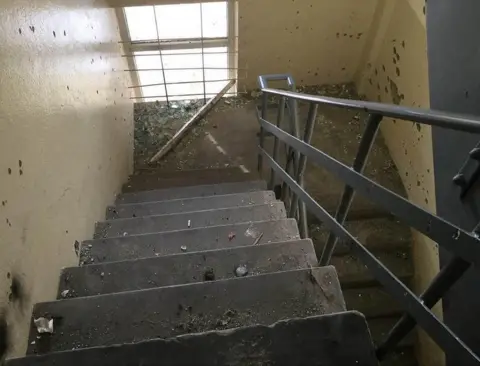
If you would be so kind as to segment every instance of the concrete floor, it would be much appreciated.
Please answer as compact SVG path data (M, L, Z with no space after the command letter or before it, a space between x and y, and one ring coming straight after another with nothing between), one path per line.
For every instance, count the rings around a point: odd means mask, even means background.
M255 106L259 100L232 99L221 101L208 115L177 147L157 165L162 171L240 166L243 171L255 172L257 168L257 153L259 125L256 119ZM313 146L327 153L345 164L352 165L365 126L366 114L328 106L320 105L318 111L312 142ZM379 133L371 152L364 172L368 177L399 194L405 196L401 180L382 137ZM322 204L326 206L335 206L345 185L326 170L308 162L305 179L307 191ZM299 103L299 115L302 134L308 111L308 104ZM358 196L354 205L371 208L375 206ZM273 122L278 109L273 105L268 112L268 119ZM266 147L269 152L273 152L273 137L268 137ZM268 180L270 172L266 165L262 173L263 178ZM281 160L284 161L285 148L282 146ZM282 128L287 129L287 121Z

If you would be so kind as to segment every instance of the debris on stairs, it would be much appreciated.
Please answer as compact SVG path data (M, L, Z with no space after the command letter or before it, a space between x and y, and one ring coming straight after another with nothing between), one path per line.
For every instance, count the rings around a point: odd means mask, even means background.
M300 240L295 219L286 219L285 209L266 188L264 182L229 179L225 182L203 178L201 185L189 186L178 177L165 179L177 184L169 188L164 181L146 191L136 191L132 184L129 191L119 196L115 205L108 208L106 221L97 224L95 238L80 244L80 266L62 270L57 301L35 304L32 319L43 318L54 325L51 333L39 333L33 320L26 358L7 360L7 366L40 365L143 365L268 364L377 365L373 345L364 316L358 312L346 310L345 300L354 289L342 291L336 269L332 266L318 267L313 242L308 239ZM349 275L342 269L339 277Z

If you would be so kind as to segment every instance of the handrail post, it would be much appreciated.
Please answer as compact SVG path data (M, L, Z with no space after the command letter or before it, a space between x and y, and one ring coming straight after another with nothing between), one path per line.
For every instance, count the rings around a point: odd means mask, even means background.
M430 285L420 297L426 307L432 308L443 296L462 276L470 267L470 263L458 257L454 257L447 265L442 268L432 281ZM395 324L388 334L386 338L376 349L376 355L379 361L380 361L397 346L400 341L415 327L416 321L412 317L405 313L400 320Z
M295 217L298 206L300 206L299 219L300 217L300 235L302 239L307 238L308 236L308 230L307 215L305 205L303 202L298 203L298 197L294 194L293 194L290 208L289 217ZM311 103L309 108L308 115L305 127L303 141L310 144L314 129L318 109L318 105L314 103ZM307 158L304 154L300 154L299 161L296 172L295 171L297 181L302 188L304 187L304 173L306 168Z
M368 118L366 127L363 135L352 167L354 171L362 173L364 169L368 155L370 151L379 128L379 126L383 116L378 114L370 114ZM355 193L352 187L348 185L346 185L334 218L339 224L343 225L349 211ZM332 233L330 233L322 253L319 263L322 266L328 265L336 245L337 241L337 237Z
M286 99L285 97L281 97L279 103L279 108L277 116L276 126L280 129L284 118L285 111ZM280 147L279 141L277 136L274 136L273 157L274 160L277 161ZM275 184L275 171L272 167L271 169L270 180L268 186L268 190L272 190Z
M268 100L267 93L264 92L262 96L262 104L261 115L262 119L266 119L267 109L267 104ZM260 176L262 176L263 168L263 157L259 152L258 156L258 160L257 171L258 171ZM265 136L264 130L262 126L260 126L259 143L260 146L263 150L264 146Z

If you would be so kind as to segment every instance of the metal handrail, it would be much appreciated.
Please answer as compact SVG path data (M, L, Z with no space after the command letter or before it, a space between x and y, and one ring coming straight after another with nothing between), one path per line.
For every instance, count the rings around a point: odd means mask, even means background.
M293 199L290 203L289 217L296 217L295 206L291 206L298 200L300 222L307 222L305 207L330 230L330 235L324 247L319 265L329 264L338 237L345 239L353 251L373 273L375 277L385 288L404 308L405 314L392 329L384 341L376 348L377 359L382 360L414 327L418 323L446 352L457 352L466 356L480 364L480 358L434 315L431 309L473 264L478 267L480 263L480 241L476 233L470 233L412 203L386 188L365 177L362 172L382 120L385 116L457 130L472 132L480 132L480 120L474 117L425 110L417 108L406 108L392 105L309 95L288 91L266 88L268 80L285 80L291 85L295 85L291 74L260 76L259 83L264 94L261 112L257 110L257 115L260 126L259 171L263 171L261 161L265 160L271 168L271 183L278 176L283 182L283 188L288 187L293 193ZM425 235L453 254L453 258L435 277L425 292L418 296L413 293L343 226L355 192L384 207L397 218ZM315 111L318 104L324 104L344 108L361 110L370 114L353 165L349 167L310 145L310 141L315 121ZM303 175L307 158L312 162L335 175L346 184L342 197L334 218L304 190ZM310 102L310 108L302 141L298 135L284 131L280 128L285 106L300 101ZM279 140L296 154L300 162L293 174L282 168L277 161ZM267 121L266 114L267 94L280 96L279 111L275 125ZM264 132L271 134L275 138L272 158L264 148ZM294 121L298 122L298 116L293 116Z
M443 127L456 130L475 133L480 132L480 119L474 116L450 113L439 111L428 110L420 108L408 107L391 104L337 98L306 94L278 89L266 88L262 88L263 93L291 98L300 101L311 102L319 104L323 104L356 110L360 110L372 114L378 114L384 117L389 117L421 123L433 126Z

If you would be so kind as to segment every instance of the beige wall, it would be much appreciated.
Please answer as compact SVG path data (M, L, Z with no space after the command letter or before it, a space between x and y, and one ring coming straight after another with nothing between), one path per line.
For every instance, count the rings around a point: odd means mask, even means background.
M362 60L363 64L356 78L360 93L364 94L371 100L425 108L429 108L428 72L426 42L425 16L423 12L424 2L419 0L397 1L381 0L375 13L375 20L378 25L369 35L367 45ZM434 186L432 141L431 130L428 126L395 120L385 120L381 130L404 183L409 199L422 207L435 212L435 193ZM417 293L423 291L439 269L438 252L437 245L419 233L414 232L415 243L413 254L415 266L415 278L414 285ZM428 337L420 336L417 351L421 365L438 365L443 363L443 356Z
M91 237L95 221L103 218L106 205L112 202L132 167L132 153L133 111L126 88L128 74L119 71L125 67L121 54L115 11L107 8L94 8L92 0L39 0L29 1L3 0L0 6L0 184L0 313L7 316L10 350L10 355L18 355L24 352L32 303L55 298L60 267L78 264L73 245L75 241ZM11 296L12 278L20 284L19 292Z
M292 73L298 85L308 85L347 82L351 82L358 68L358 61L362 54L372 22L378 0L298 0L294 1L262 0L239 0L239 67L247 67L246 80L239 80L239 90L257 88L257 75L269 73ZM245 72L239 71L239 78L245 77Z

